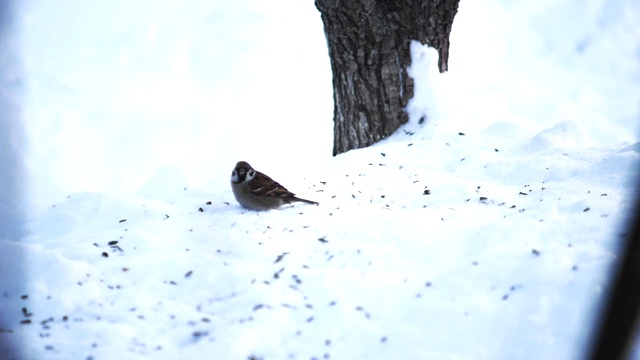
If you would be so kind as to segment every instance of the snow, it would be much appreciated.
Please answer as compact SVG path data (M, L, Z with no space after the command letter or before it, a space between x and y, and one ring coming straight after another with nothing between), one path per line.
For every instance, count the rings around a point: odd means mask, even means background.
M248 0L237 2L81 2L70 0L63 3L21 2L14 13L13 30L21 45L2 40L5 51L21 58L19 94L7 101L15 85L3 67L3 106L19 111L21 122L0 123L13 135L3 137L2 148L12 150L0 167L24 181L2 181L0 248L0 346L20 348L20 358L69 359L283 358L428 359L580 358L586 351L638 190L640 94L640 5L632 1L552 1L521 4L507 1L463 2L453 27L448 74L437 74L435 52L413 42L410 75L416 79L416 94L409 106L410 123L379 144L331 158L331 77L321 20L312 4L285 0L269 5ZM237 160L245 160L302 197L320 202L319 207L299 204L268 212L245 211L235 202L229 184L230 171Z

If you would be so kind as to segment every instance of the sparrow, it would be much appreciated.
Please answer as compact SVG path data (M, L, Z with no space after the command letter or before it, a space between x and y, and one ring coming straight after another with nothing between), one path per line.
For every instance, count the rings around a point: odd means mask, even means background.
M317 202L299 198L268 176L254 169L246 161L240 161L236 165L231 174L231 186L235 198L242 207L253 210L268 210L277 208L285 204L296 202L301 202L309 204L318 205Z

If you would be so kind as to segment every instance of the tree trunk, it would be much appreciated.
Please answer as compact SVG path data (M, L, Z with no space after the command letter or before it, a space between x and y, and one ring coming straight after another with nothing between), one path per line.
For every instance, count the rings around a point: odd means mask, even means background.
M401 2L397 0L316 0L315 4L321 14L327 39L333 75L334 101L334 155L354 149L368 146L390 135L409 119L404 109L413 95L413 80L407 75L407 68L411 63L410 44L413 39L435 48L439 54L439 71L447 71L449 36L459 0L409 0Z

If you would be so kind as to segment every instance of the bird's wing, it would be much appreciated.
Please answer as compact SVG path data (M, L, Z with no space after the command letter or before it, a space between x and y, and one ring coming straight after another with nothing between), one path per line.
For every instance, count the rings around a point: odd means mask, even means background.
M250 191L252 194L260 196L285 197L290 197L295 195L289 191L284 187L277 182L272 179L268 176L262 173L258 172L254 181L250 183L252 185Z

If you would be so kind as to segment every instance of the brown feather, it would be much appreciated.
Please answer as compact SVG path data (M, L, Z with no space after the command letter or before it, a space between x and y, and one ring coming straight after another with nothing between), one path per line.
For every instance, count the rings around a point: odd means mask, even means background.
M285 197L291 197L296 196L284 187L277 182L272 179L268 176L256 170L256 174L254 178L254 182L249 183L250 187L250 192L256 195L262 196ZM254 184L259 184L260 187L254 187L253 188Z

